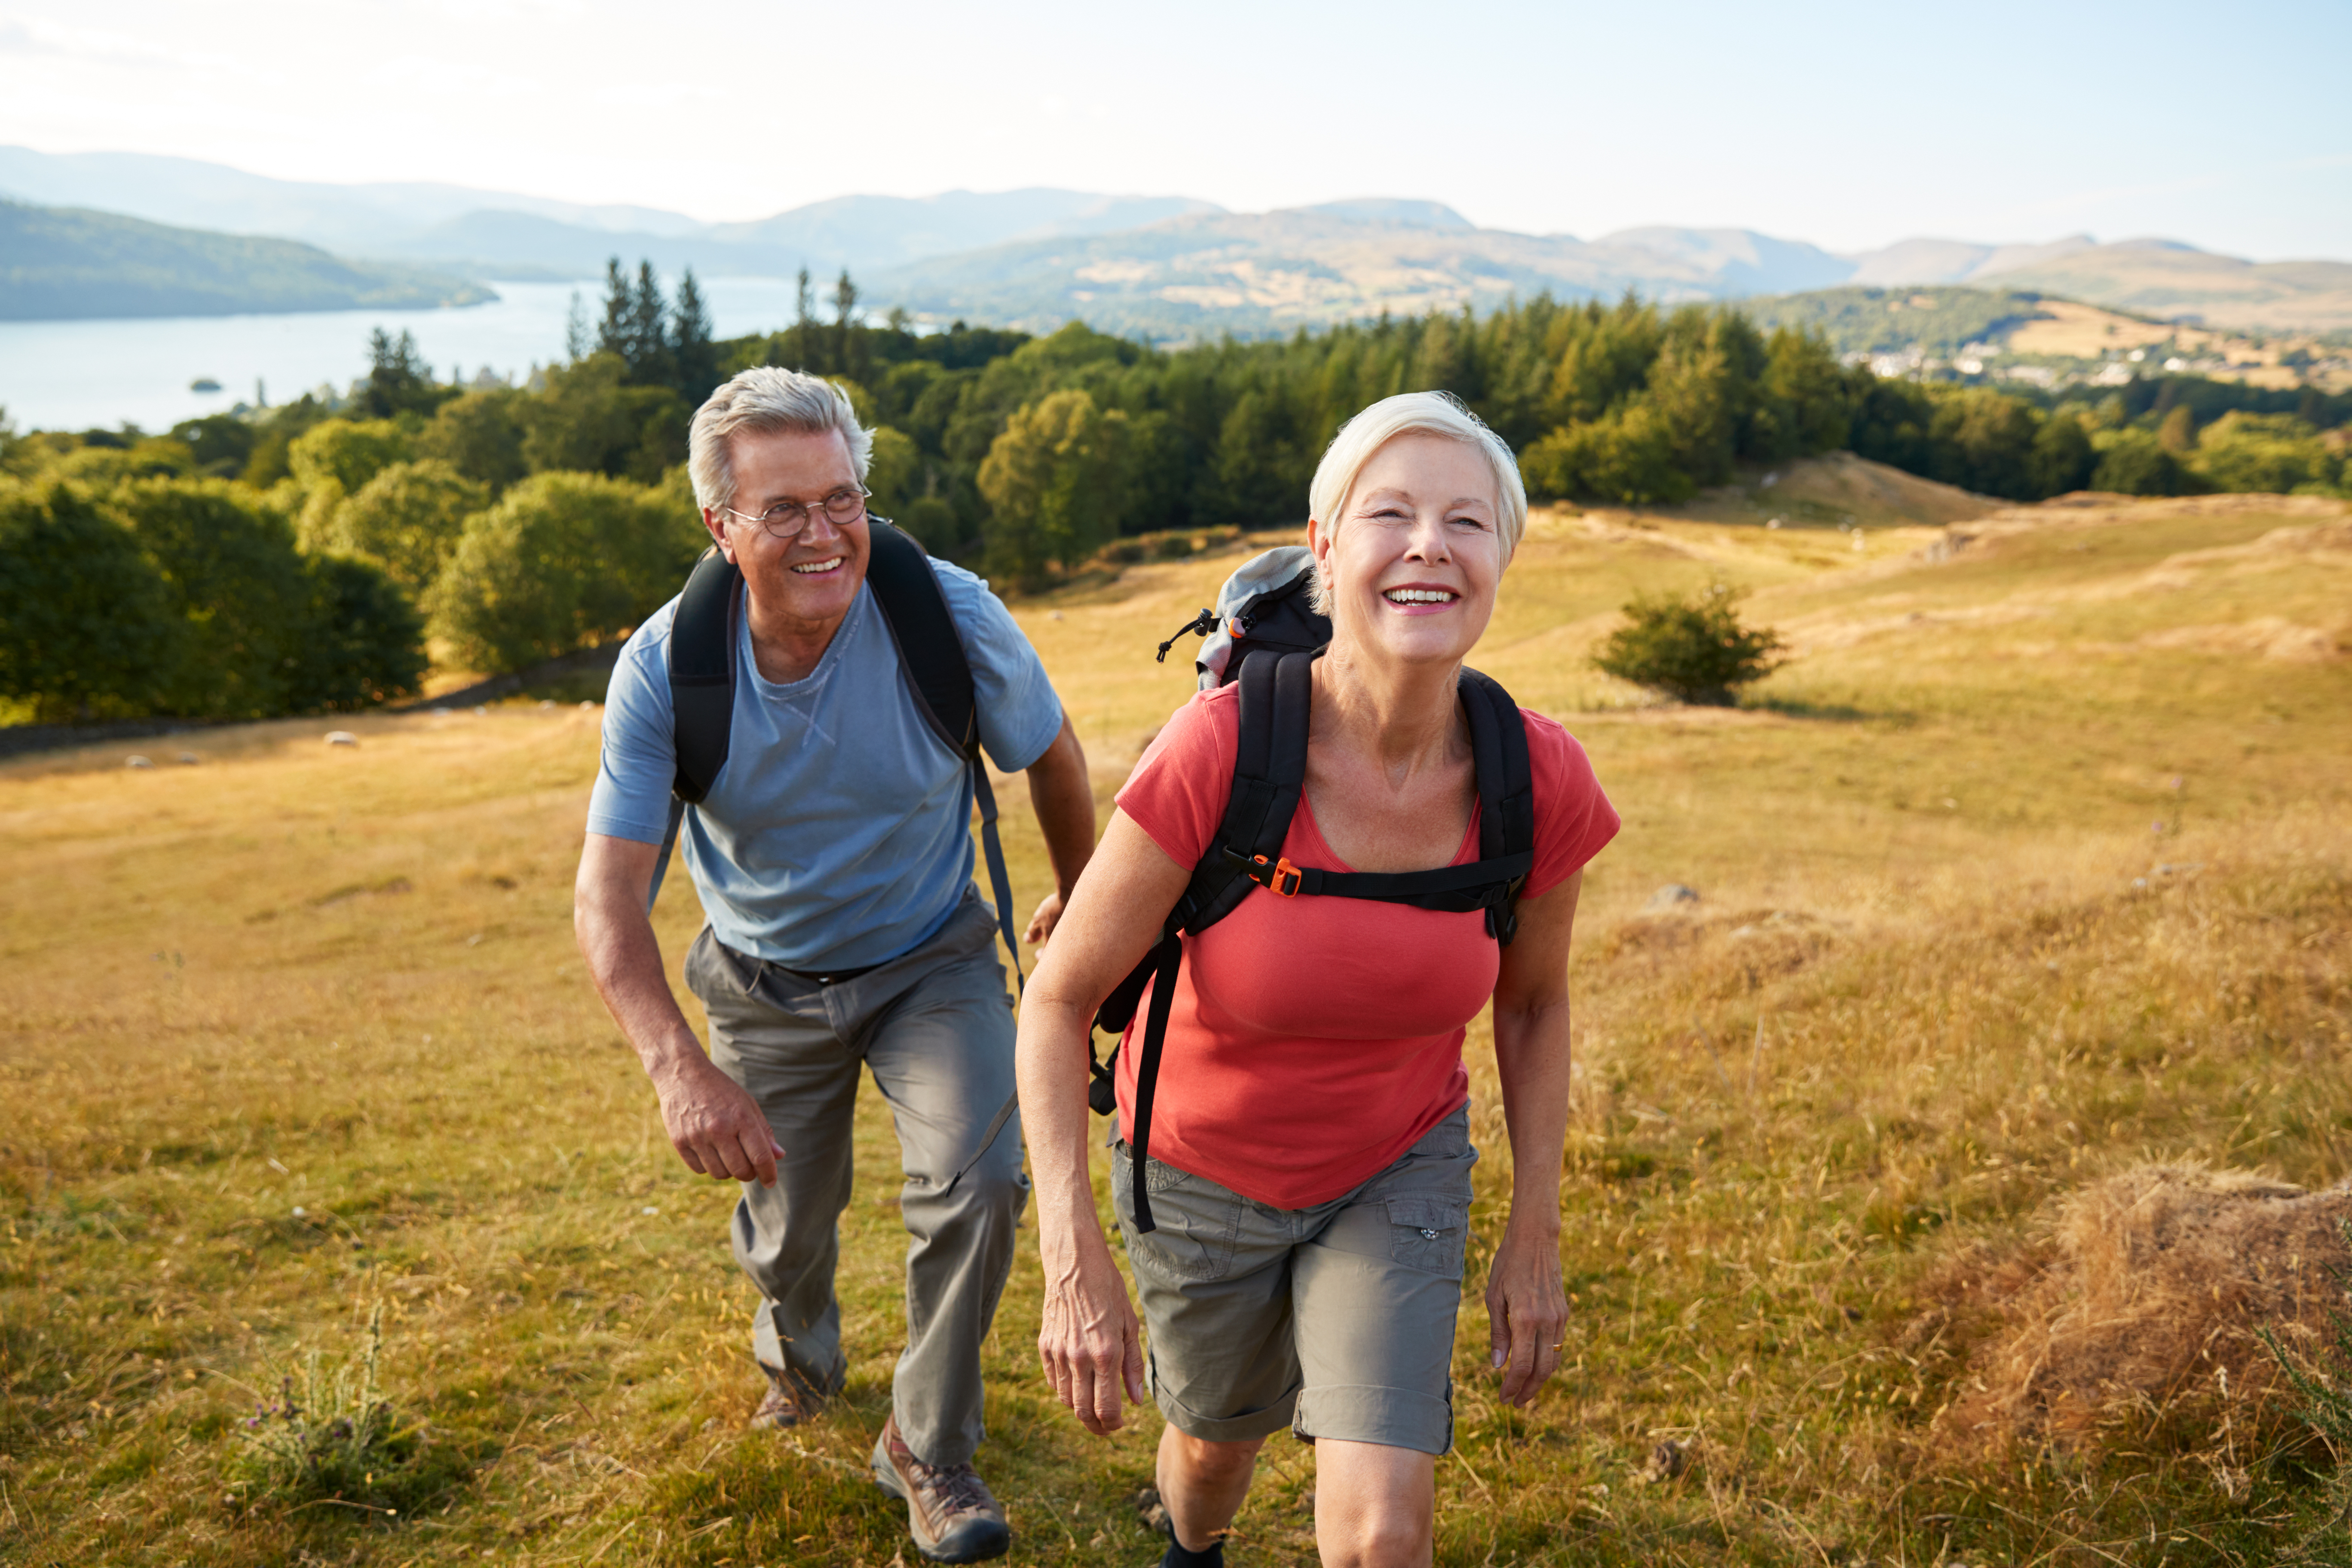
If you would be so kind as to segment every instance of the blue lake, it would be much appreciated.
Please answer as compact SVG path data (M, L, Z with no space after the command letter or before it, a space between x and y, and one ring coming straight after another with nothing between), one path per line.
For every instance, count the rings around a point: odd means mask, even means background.
M366 371L368 336L373 328L411 331L437 378L446 381L455 370L469 380L483 368L520 380L535 365L562 361L571 300L576 289L593 322L601 310L602 283L499 283L498 301L463 309L353 311L170 319L0 322L0 407L19 430L112 427L128 421L153 433L184 419L257 401L257 382L270 402L287 402L325 384L341 390ZM793 279L717 277L701 282L716 336L731 336L788 326L795 311ZM205 376L220 384L218 393L193 393L189 384Z

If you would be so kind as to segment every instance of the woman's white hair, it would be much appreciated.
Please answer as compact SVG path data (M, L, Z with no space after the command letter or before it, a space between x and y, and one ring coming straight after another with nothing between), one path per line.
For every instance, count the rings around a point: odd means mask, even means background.
M1366 465L1389 441L1407 434L1431 434L1460 441L1484 455L1493 474L1503 562L1507 566L1524 532L1527 517L1526 491L1517 461L1504 440L1450 393L1433 391L1393 395L1369 405L1340 427L1321 459L1309 489L1310 515L1335 539L1350 494ZM1320 614L1329 615L1332 598L1318 560L1312 605Z
M815 375L764 365L741 372L714 391L693 417L689 436L688 471L698 507L714 510L732 505L736 486L731 456L731 439L738 432L819 434L837 430L844 438L857 478L862 483L868 470L872 436L858 422L847 394L837 385Z

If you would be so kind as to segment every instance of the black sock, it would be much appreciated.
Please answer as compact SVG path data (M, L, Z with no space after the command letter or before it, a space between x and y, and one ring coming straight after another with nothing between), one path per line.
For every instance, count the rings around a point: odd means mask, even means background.
M1204 1552L1193 1552L1187 1549L1177 1540L1171 1524L1170 1528L1170 1545L1163 1557L1161 1568L1223 1568L1223 1541L1221 1536Z

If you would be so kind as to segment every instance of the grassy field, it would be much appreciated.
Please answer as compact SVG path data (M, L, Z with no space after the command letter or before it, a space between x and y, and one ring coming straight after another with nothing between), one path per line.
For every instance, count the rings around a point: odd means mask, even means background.
M2157 1161L2198 1162L2319 1189L2352 1169L2352 521L2322 502L2210 499L2012 511L1949 527L1779 528L1612 514L1538 518L1476 663L1582 738L1626 826L1591 873L1575 964L1580 1088L1562 1188L1572 1321L1565 1373L1524 1415L1492 1400L1482 1312L1463 1314L1455 1453L1439 1465L1441 1563L1965 1563L2271 1562L2323 1526L2333 1468L2265 1379L2244 1322L2288 1280L2306 1322L2331 1300L2315 1242L2284 1258L2237 1248L2167 1299L2133 1295L2139 1369L2083 1360L2101 1328L2098 1238L2137 1235L2099 1205ZM851 1383L828 1416L789 1436L749 1433L748 1292L723 1245L731 1191L686 1173L571 944L570 886L598 737L595 710L521 700L482 711L356 720L357 748L322 746L323 721L255 725L0 766L0 1559L25 1563L903 1563L903 1515L863 1474L901 1334L896 1150L869 1093L842 1276ZM1143 1564L1159 1550L1137 1512L1158 1421L1097 1441L1052 1406L1034 1366L1034 1254L1024 1247L991 1344L991 1439L982 1456L1029 1562ZM1016 605L1066 696L1106 799L1190 682L1150 655L1234 563L1229 552ZM1792 644L1791 660L1733 710L1660 708L1584 663L1632 590L1724 582ZM299 1501L242 1465L249 1418L315 1351L331 1369L357 1353L381 1311L383 1386L413 1434L410 1458L345 1501ZM1312 1450L1277 1439L1237 1531L1236 1563L1311 1562ZM1470 1042L1481 1163L1471 1302L1510 1180L1487 1037ZM1042 892L1043 860L1015 780L1005 784L1017 898ZM674 964L699 921L681 880L656 916ZM1665 882L1696 889L1697 903L1649 910ZM2224 1204L2192 1174L2163 1190Z

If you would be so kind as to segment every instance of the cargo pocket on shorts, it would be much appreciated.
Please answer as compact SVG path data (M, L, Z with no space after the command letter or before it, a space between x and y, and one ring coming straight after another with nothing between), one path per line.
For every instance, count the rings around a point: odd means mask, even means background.
M1149 1234L1134 1231L1129 1206L1133 1154L1124 1140L1113 1140L1113 1193L1131 1260L1170 1279L1202 1281L1222 1279L1230 1269L1244 1199L1214 1183L1155 1161L1146 1162L1145 1186L1156 1228Z
M1384 1201L1391 1226L1391 1256L1397 1262L1415 1269L1454 1279L1463 1278L1466 1246L1466 1213L1449 1203L1421 1197L1392 1197Z

